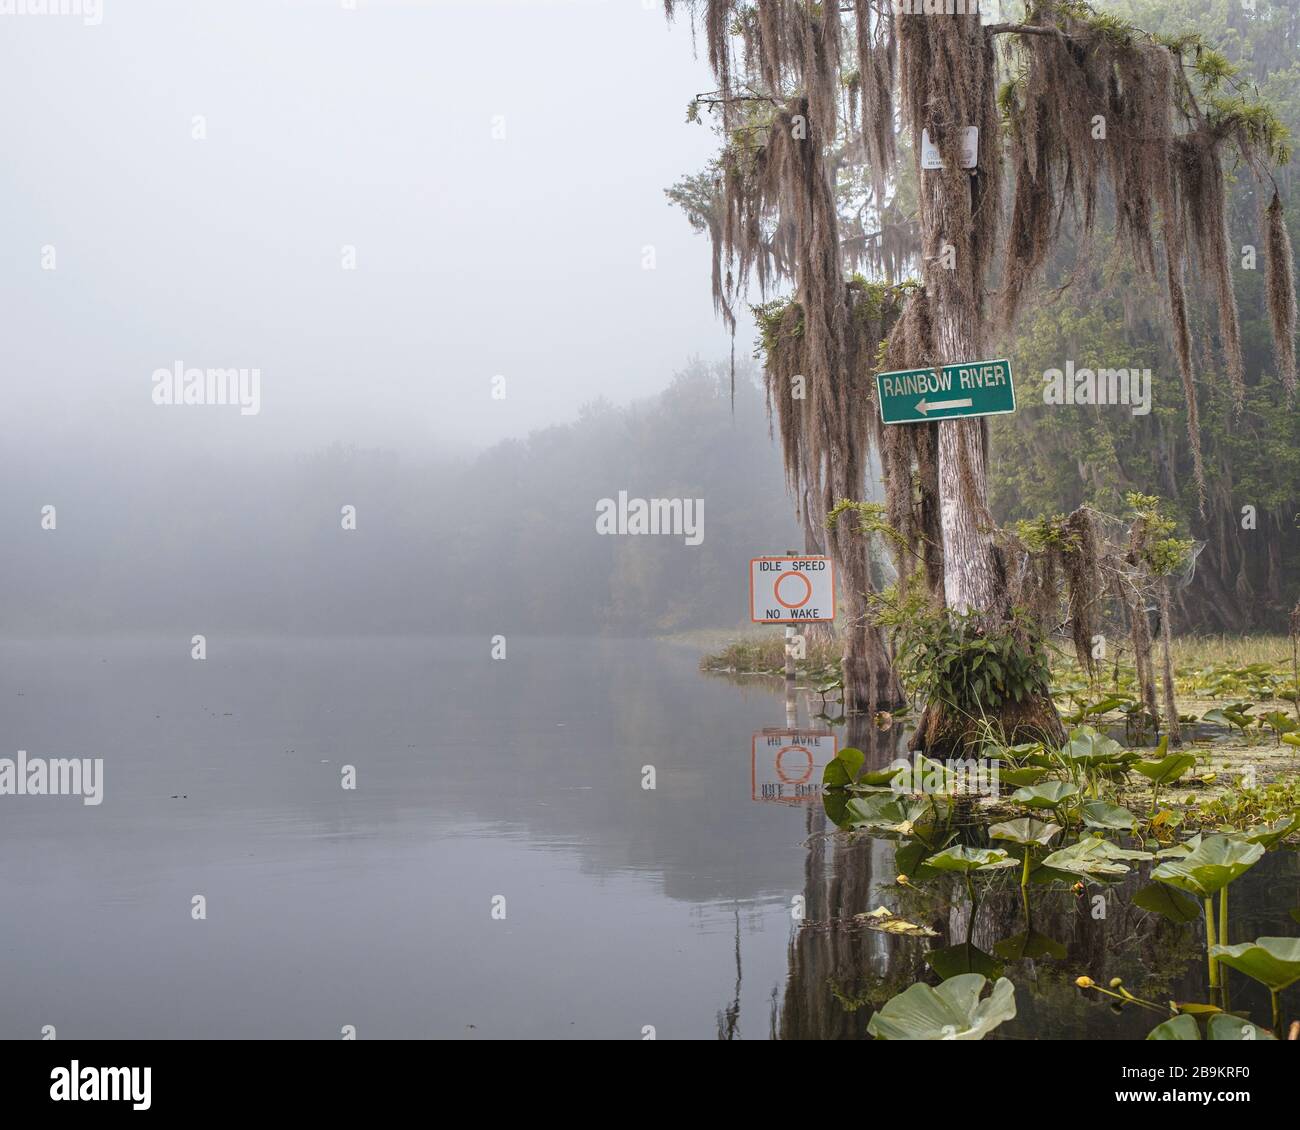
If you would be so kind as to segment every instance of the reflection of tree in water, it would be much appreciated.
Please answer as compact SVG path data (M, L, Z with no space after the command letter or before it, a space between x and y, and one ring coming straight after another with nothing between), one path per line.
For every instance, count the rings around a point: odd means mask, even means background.
M808 807L804 893L807 915L788 947L789 974L772 1033L782 1039L864 1038L872 1010L917 981L939 982L925 955L967 942L1017 985L1017 1018L995 1033L995 1038L1141 1039L1160 1018L1130 1007L1117 1015L1108 1002L1078 990L1073 981L1084 972L1102 984L1117 976L1137 995L1159 1001L1205 1000L1203 939L1196 924L1181 927L1134 905L1133 898L1148 883L1146 866L1111 884L1088 883L1080 894L1061 882L1053 886L1032 885L1023 898L1017 868L977 879L978 903L973 922L963 880L948 874L912 890L896 884L898 840L868 834L837 833L818 804ZM852 916L883 905L912 922L929 926L938 936L927 939L894 936L863 928ZM896 735L861 731L847 735L846 743L865 750L868 768L881 768L896 756ZM990 847L985 828L972 824L960 830L959 842Z
M781 1039L863 1038L872 1009L866 1002L881 1003L923 974L918 950L909 951L890 945L891 939L853 923L852 915L873 908L878 888L894 883L894 842L877 837L836 833L819 803L807 808L807 851L804 886L805 920L789 944L789 974L781 1007L773 1027ZM869 768L884 767L897 755L897 731L882 732L863 720L851 719L844 743L864 750Z
M738 1039L742 974L739 906L734 909L735 918L734 953L736 976L732 1003L717 1015L718 1039L728 1041Z

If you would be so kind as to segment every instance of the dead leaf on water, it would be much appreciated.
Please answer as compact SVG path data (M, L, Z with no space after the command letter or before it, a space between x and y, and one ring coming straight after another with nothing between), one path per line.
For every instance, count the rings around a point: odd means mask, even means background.
M912 923L897 917L886 908L882 907L870 912L865 912L855 915L855 919L871 929L892 934L914 937L937 937L937 932L925 926Z

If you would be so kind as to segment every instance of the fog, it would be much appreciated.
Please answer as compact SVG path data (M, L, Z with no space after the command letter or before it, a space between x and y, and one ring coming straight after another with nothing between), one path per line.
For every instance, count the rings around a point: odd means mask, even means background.
M662 189L706 160L712 139L704 127L684 123L687 100L711 84L692 50L689 25L668 25L658 2L470 3L427 2L232 0L192 3L104 0L101 24L87 27L81 15L0 15L4 217L0 293L6 310L4 448L34 459L159 455L217 448L228 454L313 449L335 441L415 452L470 449L570 417L597 395L621 402L662 388L689 355L723 356L728 343L708 304L708 247L667 204ZM151 403L151 373L180 361L187 366L260 368L263 407L250 419L222 407L173 411ZM494 376L504 376L505 399L491 397ZM43 269L43 248L53 248L56 269Z
M0 445L4 522L10 533L0 610L10 631L254 630L362 631L479 627L489 607L519 628L640 630L744 618L739 565L733 601L720 599L729 562L752 556L760 529L785 548L795 528L786 505L764 515L752 504L781 498L780 465L746 375L737 424L714 364L731 346L709 303L709 248L664 197L663 188L707 161L714 138L684 118L689 97L711 85L686 23L667 24L660 3L450 3L326 2L105 0L100 23L91 14L0 14L0 91L4 95L0 293L6 312ZM704 548L634 538L617 551L594 536L595 501L618 493L700 497L715 488ZM157 371L255 370L257 403L158 404ZM659 394L692 363L696 390L670 412L675 427L654 431ZM449 605L424 581L441 567L474 577ZM648 593L694 576L692 599L665 609ZM341 508L359 508L353 542L339 541ZM545 553L551 563L528 572L528 555Z

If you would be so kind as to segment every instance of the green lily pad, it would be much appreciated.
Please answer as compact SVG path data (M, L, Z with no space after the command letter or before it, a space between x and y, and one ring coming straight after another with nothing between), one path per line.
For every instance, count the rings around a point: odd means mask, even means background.
M1043 859L1043 867L1078 875L1121 875L1129 872L1128 860L1150 858L1149 853L1121 849L1099 837L1086 837L1049 855Z
M909 835L918 823L925 823L933 813L928 800L902 796L892 793L883 793L866 796L856 796L847 803L847 819L849 828L896 832Z
M1194 1017L1186 1014L1179 1014L1152 1029L1147 1036L1146 1040L1166 1040L1199 1041L1201 1037L1198 1023Z
M1154 785L1161 786L1174 782L1196 765L1196 756L1189 753L1175 753L1167 756L1158 761L1136 761L1132 763L1132 768L1152 781Z
M925 956L926 961L942 979L947 980L958 976L976 973L992 979L1002 975L1002 965L993 956L967 942L947 947L928 951Z
M848 822L847 805L851 795L842 789L828 788L823 790L822 797L822 803L828 819L838 828L848 828Z
M865 753L860 749L853 747L847 747L838 751L835 758L826 765L823 772L823 788L845 788L855 780L866 759Z
M993 824L989 829L989 837L1028 846L1046 846L1063 828L1055 823L1040 821L1029 816L1016 819Z
M1006 978L998 978L989 997L980 1000L988 980L980 974L966 974L949 979L937 987L916 983L888 1002L870 1018L867 1031L878 1040L979 1040L1016 1014L1014 987Z
M1211 1041L1256 1040L1275 1040L1276 1036L1244 1019L1228 1013L1217 1012L1209 1017L1205 1039ZM1151 1030L1146 1039L1154 1040L1198 1041L1202 1039L1199 1025L1195 1017L1186 1013L1181 1013Z
M1276 1035L1242 1017L1229 1013L1220 1013L1209 1017L1207 1038L1212 1041L1245 1040L1278 1040Z
M1153 882L1135 895L1133 901L1138 907L1161 915L1177 923L1183 924L1198 921L1203 917L1203 906L1192 896L1177 888L1158 882Z
M1270 848L1300 827L1300 812L1291 816L1280 818L1272 822L1249 828L1240 836L1248 842L1261 844L1266 848Z
M1058 780L1019 788L1012 794L1011 801L1032 808L1053 809L1080 792L1074 783Z
M1047 775L1047 769L1035 767L1024 767L1011 769L999 769L999 781L1003 782L1016 788L1037 784Z
M1262 858L1266 850L1259 844L1252 844L1220 835L1205 838L1190 852L1178 858L1165 859L1152 872L1152 878L1179 888L1201 899L1208 898L1237 878Z
M1137 825L1137 819L1128 809L1099 800L1085 802L1082 809L1083 822L1090 827L1112 830L1120 830L1133 831Z
M1158 859L1184 858L1192 852L1201 842L1201 834L1197 833L1185 841L1157 851L1154 856Z
M928 857L926 865L940 871L955 871L963 873L994 870L1017 865L1017 860L1011 858L1006 850L989 848L970 848L963 845L955 845Z
M1062 748L1061 753L1066 759L1079 764L1091 765L1111 760L1123 751L1121 744L1090 726L1082 726L1071 731L1068 743ZM1113 705L1119 705L1119 699Z
M1274 992L1279 992L1300 979L1300 938L1262 937L1253 942L1234 945L1215 945L1210 952L1210 956L1222 963L1236 969L1264 985Z
M1063 961L1067 955L1067 947L1060 942L1035 930L1030 929L1000 941L994 945L993 951L996 956L1007 961L1048 957Z

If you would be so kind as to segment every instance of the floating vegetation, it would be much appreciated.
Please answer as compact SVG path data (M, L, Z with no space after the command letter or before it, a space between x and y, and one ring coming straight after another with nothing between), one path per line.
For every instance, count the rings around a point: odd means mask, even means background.
M1014 985L1005 978L998 978L988 998L980 999L989 979L979 973L955 975L935 988L925 984L915 984L886 1003L871 1019L867 1031L876 1038L890 1040L980 1040L1000 1025L1016 1016Z
M1209 1000L1173 1000L1161 984L1140 996L1114 977L1104 986L1086 975L1073 978L1079 990L1110 1000L1113 1009L1140 1008L1164 1016L1149 1039L1185 1039L1276 1038L1282 1033L1285 990L1300 980L1300 938L1261 938L1251 943L1230 944L1229 889L1267 855L1300 838L1300 785L1294 777L1281 784L1224 796L1200 806L1194 824L1215 823L1214 829L1178 838L1183 821L1160 801L1160 791L1178 787L1198 767L1195 753L1166 753L1164 742L1147 758L1092 726L1080 725L1056 749L1034 741L1010 747L990 741L980 755L1000 768L1001 788L992 797L973 794L939 762L925 778L900 770L906 760L870 770L866 752L844 748L823 773L823 807L845 834L894 840L898 895L855 917L860 925L895 938L891 944L924 947L918 956L939 984L923 979L876 1008L867 1031L884 1039L980 1039L1014 1015L1014 988L1003 972L1014 963L1062 965L1074 951L1035 923L1034 902L1065 897L1094 912L1108 903L1107 890L1132 889L1128 899L1145 932L1170 938L1164 945L1193 963L1200 952ZM1270 1031L1232 1008L1225 970L1230 968L1264 986L1271 999ZM976 923L989 919L982 907L1019 893L1022 929L991 942L977 938ZM994 1024L983 1023L1000 1010L982 992L995 980L1013 1010ZM1030 784L1013 784L1027 770L1042 776ZM1184 933L1190 946L1173 945Z

